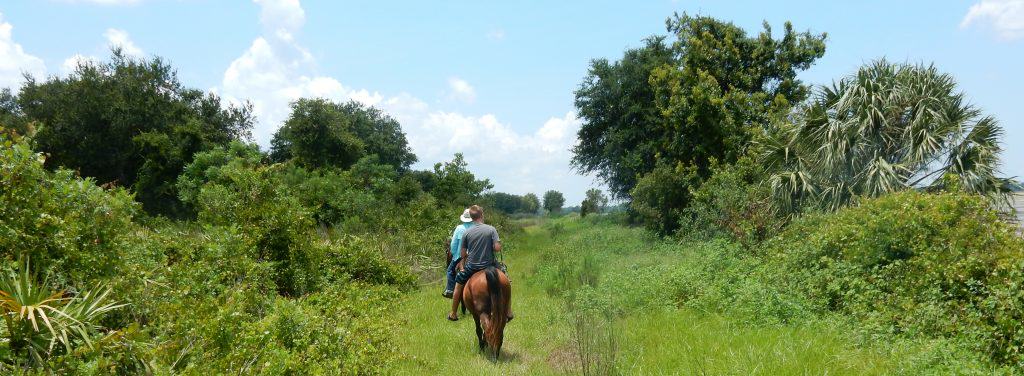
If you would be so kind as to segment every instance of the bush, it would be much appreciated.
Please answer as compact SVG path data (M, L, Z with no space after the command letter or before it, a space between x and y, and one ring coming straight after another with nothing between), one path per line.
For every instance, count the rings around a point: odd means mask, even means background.
M747 246L752 246L774 235L781 229L784 221L772 199L770 188L763 184L765 173L751 158L742 158L734 165L722 165L714 163L711 176L698 188L690 190L690 205L682 211L678 235L683 238L704 239L719 237L729 237Z
M130 248L130 235L136 227L131 220L138 212L138 206L127 191L117 188L107 191L97 186L92 179L79 179L73 171L61 169L51 172L43 168L44 157L32 151L24 141L15 141L0 135L0 227L0 261L10 264L21 255L29 257L37 270L51 274L52 282L58 286L87 286L102 278L119 275L125 271L125 259L119 250Z
M914 336L960 337L1000 363L1024 366L1024 295L1018 287L1024 285L1024 240L1015 234L1016 229L1000 221L984 197L957 193L931 194L905 192L864 201L858 206L841 210L831 215L811 215L797 220L777 238L768 242L764 250L783 287L806 295L821 309L848 313L872 325L877 331Z

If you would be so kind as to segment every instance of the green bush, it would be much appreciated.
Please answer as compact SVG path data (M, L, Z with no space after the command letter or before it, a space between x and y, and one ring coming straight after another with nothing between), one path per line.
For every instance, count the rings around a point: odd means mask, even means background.
M961 338L1000 363L1024 366L1024 294L1020 288L1024 283L1024 240L1015 234L1016 229L1002 222L984 197L957 193L931 194L904 192L862 202L859 206L844 209L829 215L810 215L797 220L778 237L768 242L764 251L782 286L807 296L820 308L850 314L870 324L880 332L913 336L933 336Z
M138 212L138 206L127 191L117 188L107 191L97 186L92 179L79 179L73 171L59 169L51 173L43 168L44 156L32 151L24 141L14 141L0 135L0 262L11 263L21 255L28 256L36 268L44 273L50 273L53 283L58 286L87 286L102 278L119 275L125 271L125 259L119 250L130 248L130 235L135 229L132 219Z
M761 183L765 177L764 171L749 158L741 158L735 165L722 165L714 163L711 177L698 187L690 190L690 205L681 211L680 228L677 233L681 238L706 239L718 237L729 237L747 246L752 246L776 234L781 228L784 222L772 199L770 188Z

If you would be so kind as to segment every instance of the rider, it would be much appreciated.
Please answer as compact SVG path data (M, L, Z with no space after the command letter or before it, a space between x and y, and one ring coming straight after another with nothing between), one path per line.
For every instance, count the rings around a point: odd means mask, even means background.
M447 269L447 282L446 287L442 294L445 298L452 298L455 285L455 275L458 269L457 266L461 256L461 244L465 231L474 225L473 219L470 216L470 209L467 207L459 218L462 223L456 226L452 234L450 245L451 260Z
M502 248L498 233L494 227L484 223L484 216L483 209L477 205L473 205L468 209L474 225L465 231L460 247L460 252L463 259L463 269L456 274L455 278L456 286L454 291L452 309L448 316L449 320L454 321L458 320L457 310L462 298L464 285L474 273L485 269L490 266L497 266L494 252L501 252ZM509 310L508 321L513 318Z

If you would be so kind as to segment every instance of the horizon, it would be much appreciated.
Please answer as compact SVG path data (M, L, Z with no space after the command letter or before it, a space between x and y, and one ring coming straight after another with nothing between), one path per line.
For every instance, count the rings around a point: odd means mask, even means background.
M934 64L942 71L953 75L970 102L997 119L1004 129L1001 173L1019 180L1024 174L1024 112L1013 89L1024 86L1024 78L1015 69L1024 56L1024 0L961 1L938 4L920 1L889 5L885 14L870 13L881 1L852 4L824 4L800 1L770 8L755 2L666 1L581 7L578 2L553 4L539 14L528 4L481 5L465 2L439 4L361 4L358 8L339 3L260 0L232 3L197 1L69 0L0 4L0 87L18 88L23 71L37 78L66 75L80 59L108 59L111 47L120 46L128 55L140 57L160 56L172 64L184 85L214 92L235 103L251 99L258 122L253 131L254 140L266 150L271 135L287 116L289 102L300 97L323 97L338 101L354 100L381 108L400 122L419 161L412 167L427 169L461 151L477 177L490 179L496 191L520 194L554 189L565 193L567 206L578 206L587 188L604 187L591 177L578 175L568 166L579 123L575 115L573 92L584 78L592 58L619 59L627 48L638 47L646 36L664 34L664 20L675 12L708 15L742 26L749 34L760 32L762 19L777 33L788 20L796 30L828 33L825 56L800 76L806 84L823 85L852 73L863 63L881 58L902 62ZM926 5L933 14L926 19L906 16Z

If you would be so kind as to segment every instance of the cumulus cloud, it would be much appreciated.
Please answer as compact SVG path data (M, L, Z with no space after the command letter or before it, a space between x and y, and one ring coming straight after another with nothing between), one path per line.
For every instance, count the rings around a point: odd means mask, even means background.
M490 178L498 190L520 194L530 192L541 194L548 189L560 189L573 201L593 182L569 171L570 150L580 123L573 112L551 118L533 132L522 132L501 121L493 113L476 116L434 108L423 100L407 93L386 96L374 91L347 87L337 78L317 74L316 60L297 40L306 16L297 0L253 0L261 7L260 21L264 31L226 70L220 87L211 89L230 101L248 100L252 103L258 122L253 132L255 140L265 148L274 134L290 113L289 103L302 97L321 97L337 101L354 100L380 108L401 123L414 153L420 158L415 168L430 168L434 163L451 159L455 153L463 153L472 171L481 177ZM477 95L473 86L456 76L448 80L447 96L465 102L472 102Z
M46 70L43 60L24 51L23 47L14 41L12 32L13 26L9 23L4 21L2 12L0 15L0 88L18 88L23 82L23 74L27 73L37 77L45 76Z
M995 31L1001 38L1009 40L1024 37L1024 0L983 0L971 6L960 24L960 28L966 28L976 24L980 24Z
M296 41L295 36L304 23L305 13L297 0L253 0L261 7L260 22L264 29L264 35L257 37L246 51L232 62L225 71L221 87L215 90L230 101L238 102L248 99L252 104L258 120L253 133L257 143L267 147L273 134L281 125L289 113L289 105L292 101L305 97L322 97L337 101L356 100L369 105L374 105L382 100L382 95L364 90L353 90L344 86L334 78L315 74L316 68L312 55Z
M65 59L61 66L61 73L64 75L68 75L75 71L78 66L86 63L99 61L96 57L92 56L88 56L80 54L76 54L66 59Z
M466 81L457 77L453 77L449 79L450 98L467 103L471 103L475 101L476 95L475 89Z
M107 40L107 44L111 47L120 47L125 54L135 57L140 57L144 55L143 50L136 45L131 39L126 31L109 27L104 34L104 36Z
M291 39L291 35L300 29L304 25L305 19L305 13L298 0L255 0L253 1L261 7L260 19L260 23L275 34L285 39Z

